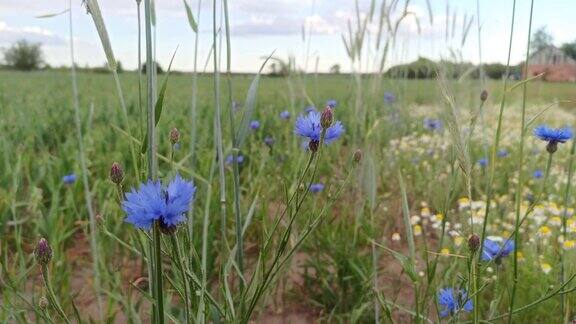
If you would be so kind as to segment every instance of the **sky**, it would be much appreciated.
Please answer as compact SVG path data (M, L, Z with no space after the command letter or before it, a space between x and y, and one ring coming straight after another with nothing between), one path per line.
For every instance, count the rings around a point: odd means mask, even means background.
M356 27L355 0L228 0L230 11L232 66L233 72L256 72L264 59L274 51L276 56L285 59L293 55L300 70L314 71L318 61L318 71L327 72L333 64L340 64L344 73L353 69L341 36L348 34L348 23ZM431 21L426 0L411 0L408 7L410 14L400 25L396 39L389 53L386 66L411 61L421 56L433 59L453 57L454 53L466 61L479 63L478 21L480 26L481 62L506 62L511 21L513 0L479 0L480 20L477 14L477 0L429 0L433 16ZM0 50L21 39L42 43L45 61L52 66L70 65L68 15L41 19L36 16L64 11L69 5L68 0L0 0ZM157 20L157 58L161 65L167 66L173 52L178 48L173 67L178 70L191 71L194 65L194 34L189 26L182 0L156 0ZM99 0L99 2L115 55L125 68L134 69L137 65L137 8L135 0ZM534 0L533 30L545 26L552 35L556 45L576 40L576 0ZM72 6L76 62L81 66L103 66L106 59L91 17L86 12L81 0L72 0ZM198 62L199 70L212 71L212 63L205 65L212 45L212 0L203 0L198 12L199 0L186 0L199 19L199 45ZM519 63L525 56L529 22L530 0L517 0L511 63ZM369 24L362 65L355 65L355 70L374 71L379 54L375 50L378 22L376 18L373 23ZM370 0L358 0L360 14L363 18L369 10ZM463 24L473 19L464 44L462 45ZM400 5L390 16L398 18L402 10ZM302 35L303 25L310 35L304 41ZM382 0L376 0L378 9ZM449 32L446 39L447 20ZM390 33L383 33L384 40Z

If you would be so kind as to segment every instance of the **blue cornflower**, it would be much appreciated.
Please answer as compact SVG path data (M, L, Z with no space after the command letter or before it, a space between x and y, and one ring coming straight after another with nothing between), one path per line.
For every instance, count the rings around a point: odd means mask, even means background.
M572 130L568 127L558 128L554 129L549 127L545 125L540 125L534 129L533 134L541 140L548 142L547 149L548 153L554 153L557 149L557 143L564 143L572 138Z
M539 179L542 178L544 174L542 170L538 169L537 169L533 172L533 176L535 179Z
M385 91L384 94L384 102L387 104L391 104L395 102L396 101L396 97L393 93L389 91Z
M316 184L311 184L309 190L313 193L318 193L324 190L324 184L320 183L314 183Z
M250 122L249 126L252 130L256 130L260 128L260 122L256 120L254 120Z
M337 104L337 101L333 99L326 101L326 106L328 106L333 109L336 108Z
M472 300L468 299L466 290L455 290L452 288L446 288L439 291L438 296L438 302L442 309L440 312L440 317L445 317L449 315L452 315L459 311L471 312L473 309L473 305Z
M498 264L500 263L502 258L507 256L514 251L514 243L512 240L508 240L501 245L495 241L488 238L484 240L482 255L482 261L494 261Z
M317 111L315 107L313 106L306 106L304 110L305 114L308 114L312 112L316 112Z
M225 163L228 165L232 164L234 158L233 155L228 155L226 158ZM242 155L237 155L237 162L239 165L243 163L244 161L244 156Z
M503 158L508 156L509 154L509 152L505 149L501 149L497 152L497 156Z
M191 181L187 181L177 175L166 187L162 186L161 182L149 180L145 183L140 184L139 190L132 188L132 191L126 194L126 197L122 204L123 209L127 214L125 221L140 229L149 230L154 222L158 221L162 229L173 229L179 224L186 220L185 214L189 209L195 193L196 188Z
M478 164L483 168L485 168L488 164L488 159L486 158L482 158L478 160Z
M321 114L315 111L314 111L305 116L300 114L296 121L294 131L296 135L306 138L307 142L312 141L319 142L322 130L321 123L320 125ZM345 130L340 121L335 121L331 126L327 128L324 140L325 143L328 144L336 140L343 134Z
M286 110L283 111L279 114L280 118L284 120L288 120L290 117L290 112Z
M272 147L275 141L273 137L269 136L267 136L266 138L265 136L264 142L267 146Z
M73 173L66 175L62 177L62 180L64 184L68 185L73 184L76 180L77 178L75 174Z
M423 124L424 128L431 131L438 130L442 128L442 121L438 119L426 118L425 117Z

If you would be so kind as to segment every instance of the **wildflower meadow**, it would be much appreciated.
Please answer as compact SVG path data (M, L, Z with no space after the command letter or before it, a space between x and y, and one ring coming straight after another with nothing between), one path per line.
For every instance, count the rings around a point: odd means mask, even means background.
M235 0L181 0L178 14L167 18L184 22L192 52L174 48L170 57L158 57L162 10L155 10L161 0L133 0L129 24L137 24L137 69L122 72L114 36L124 32L107 24L110 0L62 1L62 8L33 18L67 25L66 67L26 72L0 68L0 323L573 323L576 319L576 205L574 179L576 144L576 84L545 82L545 73L528 74L534 35L535 0L502 0L508 19L499 23L506 40L499 50L508 54L502 77L489 80L481 63L467 65L466 49L483 50L482 16L491 12L482 0L472 0L474 12L455 11L460 1L431 1L420 1L424 12L413 12L410 0L350 0L354 9L338 42L331 45L344 53L350 73L321 73L311 67L317 55L305 49L316 40L313 31L302 25L301 39L304 55L272 52L254 58L259 68L255 73L236 73L235 51ZM436 44L446 56L429 67L426 79L413 78L407 70L391 76L389 61L406 51L400 32L411 20L421 38L429 27L441 25L442 35ZM77 30L91 29L105 67L96 72L76 64L78 52L88 40L74 36ZM181 56L193 62L193 71L175 71L173 61ZM524 53L518 66L511 63L512 50ZM197 54L203 38L210 45L206 56ZM282 67L282 73L268 73L271 66Z

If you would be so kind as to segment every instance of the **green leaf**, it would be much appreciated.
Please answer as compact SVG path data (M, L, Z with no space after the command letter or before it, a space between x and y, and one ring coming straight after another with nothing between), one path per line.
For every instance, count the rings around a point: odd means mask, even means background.
M36 16L34 17L37 18L41 19L46 18L50 18L58 16L63 14L69 12L69 9L66 9L62 11L57 13L47 14Z
M157 98L155 105L155 125L157 125L162 114L163 102L170 74L172 64L176 53L178 49L177 47L173 54L169 65L167 70L167 74L164 79ZM145 154L147 150L148 144L147 146L148 133L144 138L142 144L141 150L141 154Z
M239 149L242 145L248 133L249 128L249 124L254 112L256 104L257 94L261 73L266 64L270 59L273 55L275 51L273 51L266 59L261 66L258 73L254 78L249 88L246 99L246 108L238 129L238 132L236 138L236 143L235 147Z
M93 20L103 47L107 60L109 69L113 71L117 70L117 63L114 56L109 36L97 0L87 0L86 3L87 8Z
M182 0L184 4L186 11L189 24L193 31L196 33L198 32L198 27L194 17L191 9L186 0Z
M404 255L385 246L375 242L373 242L375 245L380 247L391 253L394 258L400 263L403 269L409 277L410 278L412 282L416 283L418 281L418 277L416 273L413 261L411 259Z
M151 0L151 24L154 26L156 26L156 16L155 1L153 0Z

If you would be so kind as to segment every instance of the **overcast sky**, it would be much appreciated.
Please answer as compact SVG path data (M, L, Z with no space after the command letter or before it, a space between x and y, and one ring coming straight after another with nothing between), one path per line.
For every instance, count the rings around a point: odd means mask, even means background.
M338 62L346 72L350 65L340 36L347 31L348 20L355 26L355 0L229 0L232 36L232 67L234 71L253 72L260 66L262 59L274 50L279 57L295 56L298 66L304 67L306 48L301 36L302 25L307 25L312 32L309 52L311 58L307 70L313 70L317 56L320 71L325 71ZM433 23L429 18L426 0L411 0L409 10L415 15L404 20L394 47L391 52L388 66L412 60L420 56L436 59L450 56L450 49L460 51L466 61L479 62L478 46L476 0L430 0L433 13ZM68 0L0 0L0 48L5 48L18 39L23 38L43 44L46 62L54 66L70 64L68 49L68 17L62 16L46 19L34 18L39 15L58 12L68 8ZM180 46L173 66L180 70L191 70L193 59L193 34L188 25L182 0L157 0L157 59L165 66L175 48ZM135 0L99 0L100 5L116 56L126 68L135 68L137 64L137 20ZM512 0L480 0L482 58L483 62L506 62L511 17ZM536 0L533 28L547 26L557 45L576 39L576 0ZM77 62L81 65L102 65L106 60L92 21L78 0L73 0L73 8ZM512 55L512 63L520 62L525 54L530 0L517 0L517 16ZM200 16L200 40L199 63L203 67L212 42L212 0L203 0ZM466 43L460 47L464 16L474 19ZM456 16L456 35L446 40L446 12L447 2L450 8L448 17L450 28ZM358 0L363 13L367 11L369 0ZM186 0L197 15L198 0ZM368 28L372 36L369 41L373 41L376 28L375 24ZM371 65L364 65L369 70Z

